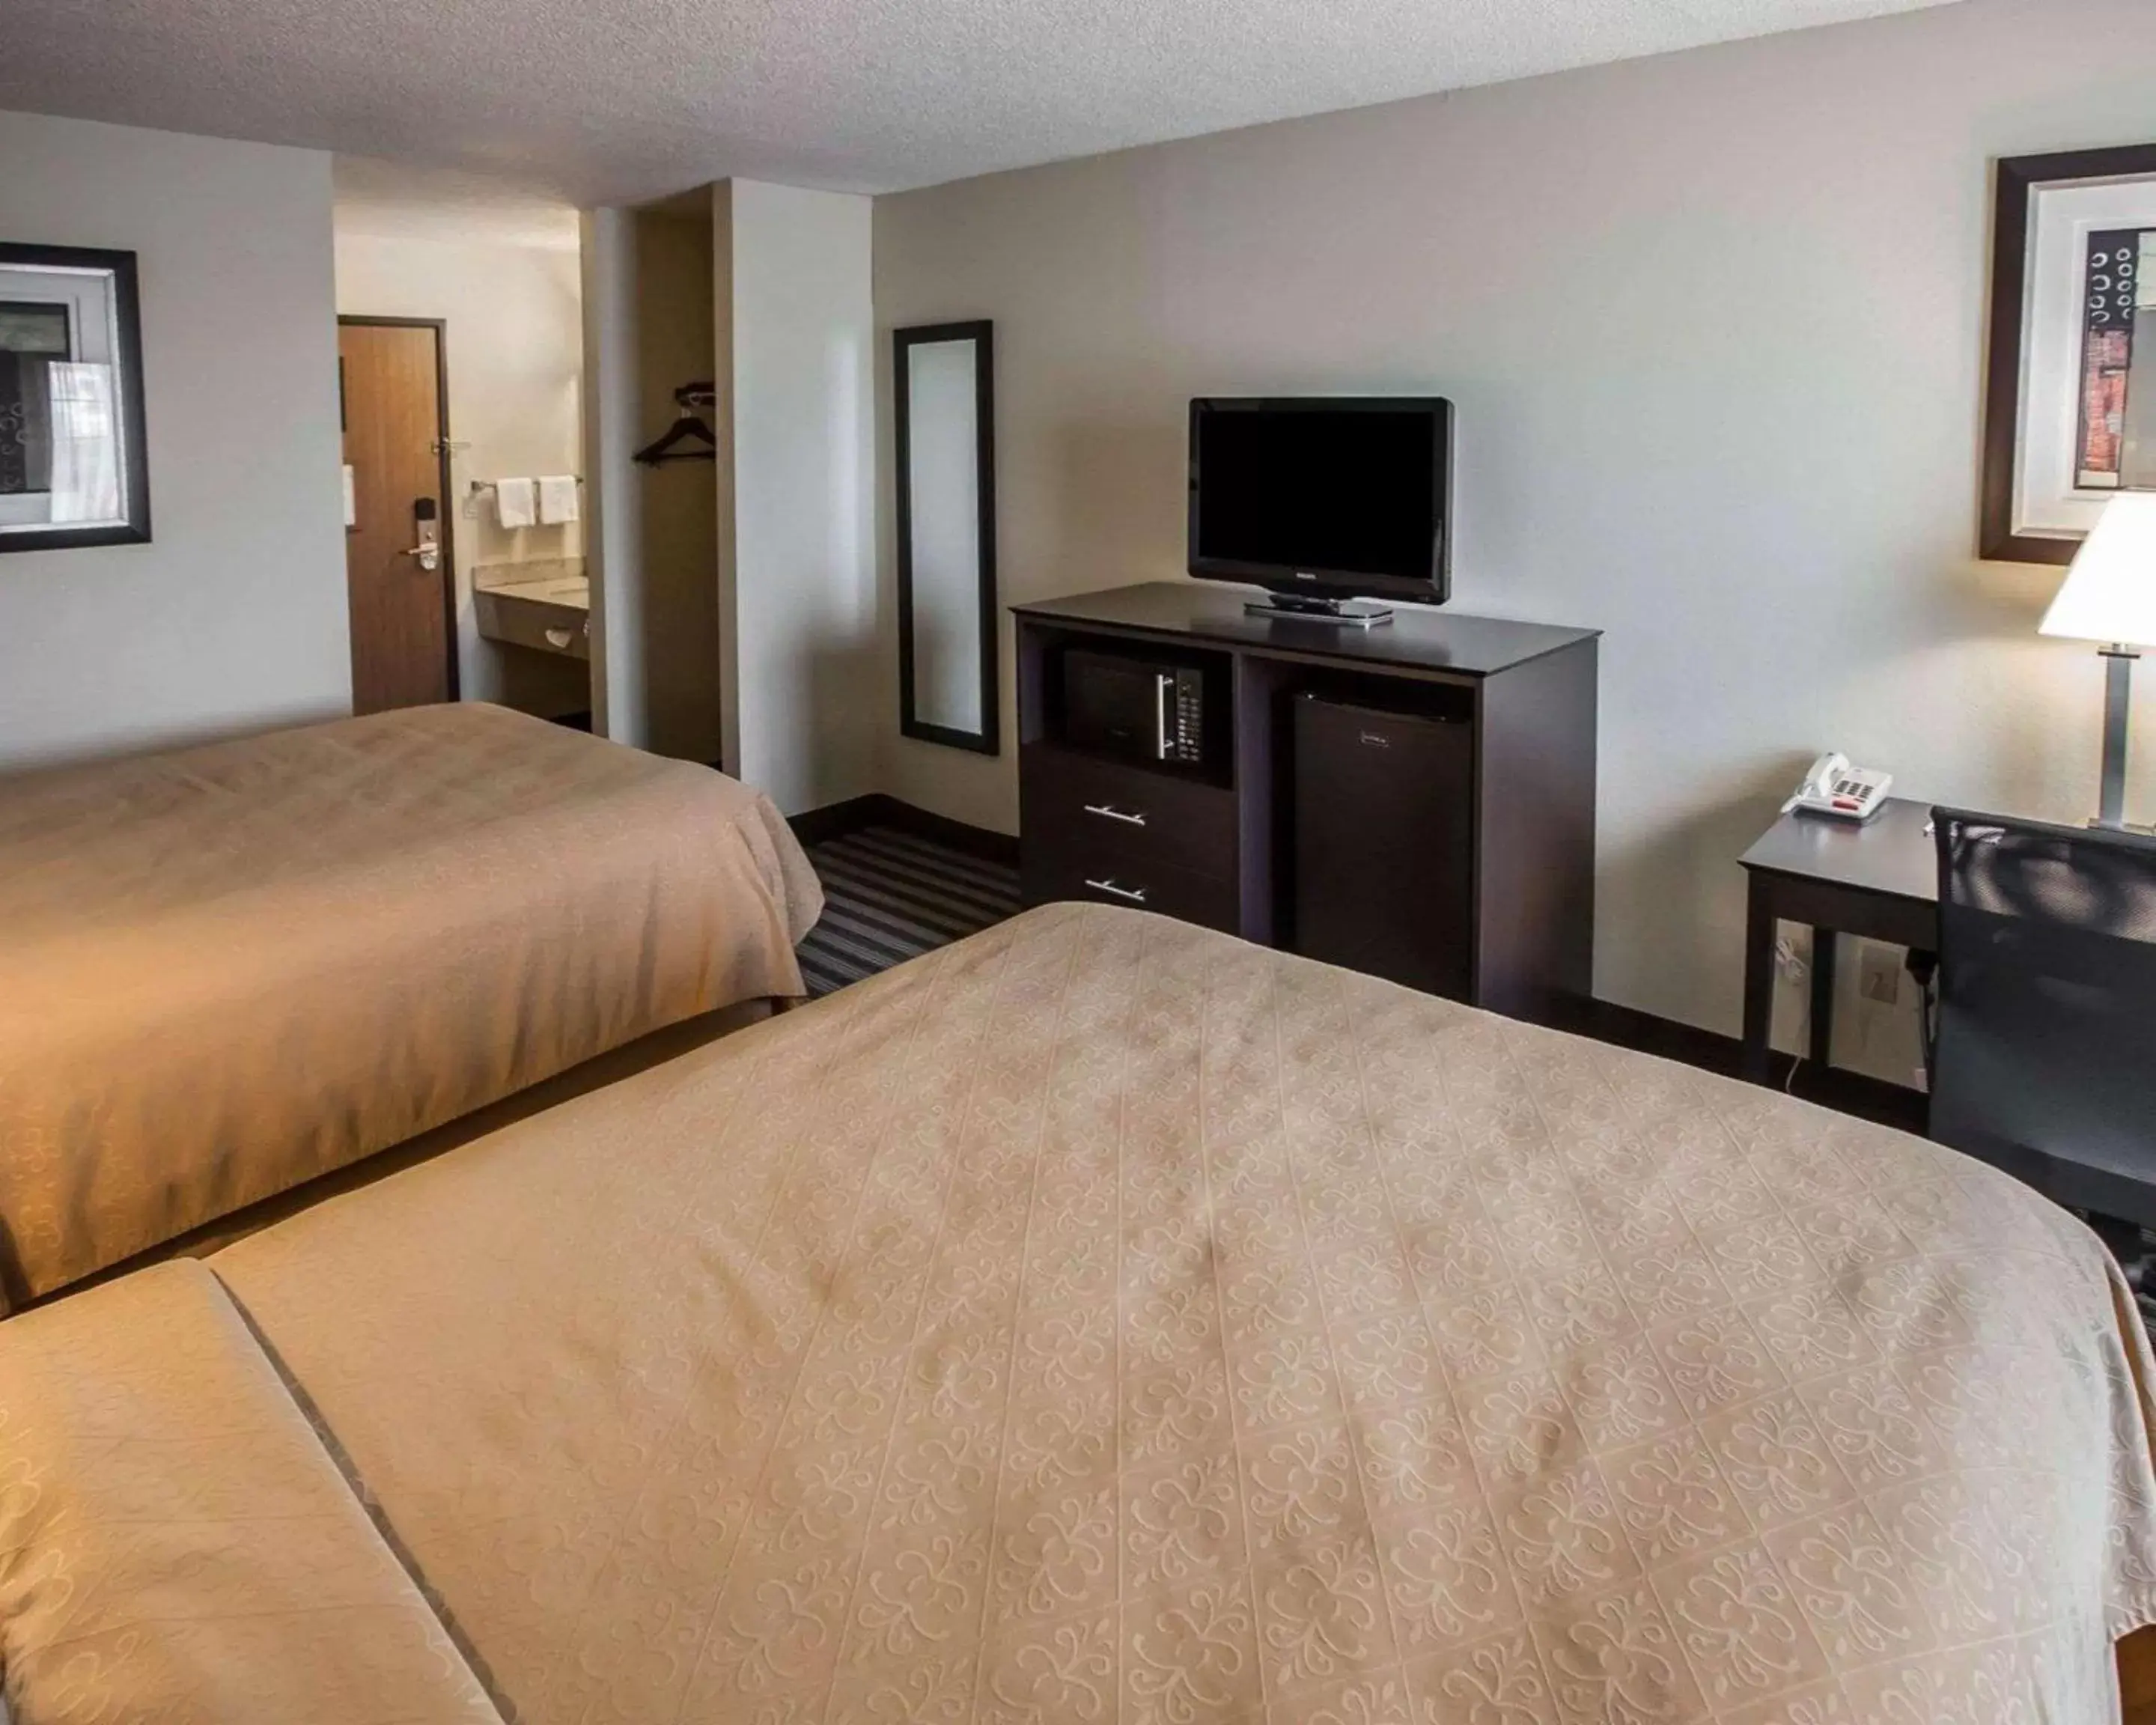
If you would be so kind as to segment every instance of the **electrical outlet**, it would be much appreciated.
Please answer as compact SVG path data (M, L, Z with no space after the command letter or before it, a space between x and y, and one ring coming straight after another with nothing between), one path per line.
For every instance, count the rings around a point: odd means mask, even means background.
M1898 1002L1902 968L1900 954L1897 950L1876 944L1868 944L1863 948L1860 976L1860 992L1862 999L1890 1005Z

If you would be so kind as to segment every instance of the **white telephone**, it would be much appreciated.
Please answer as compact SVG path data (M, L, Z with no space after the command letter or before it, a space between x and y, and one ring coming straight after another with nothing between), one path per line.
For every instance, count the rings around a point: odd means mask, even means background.
M1892 779L1889 773L1853 768L1848 756L1832 751L1816 758L1803 781L1783 807L1784 814L1799 809L1861 824L1875 815L1886 800Z

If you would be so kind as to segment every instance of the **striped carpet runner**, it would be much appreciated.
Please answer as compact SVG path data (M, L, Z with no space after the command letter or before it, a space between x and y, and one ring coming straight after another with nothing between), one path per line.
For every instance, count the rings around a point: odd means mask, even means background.
M858 830L810 847L808 853L827 895L824 915L797 951L811 994L819 997L1015 915L1020 907L1018 871L887 826Z

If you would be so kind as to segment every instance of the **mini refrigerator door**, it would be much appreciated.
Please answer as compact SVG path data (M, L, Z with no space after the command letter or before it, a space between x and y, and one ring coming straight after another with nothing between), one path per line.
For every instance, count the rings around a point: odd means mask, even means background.
M1471 722L1363 708L1303 693L1294 699L1294 951L1450 999L1468 1000L1473 988L1473 739Z

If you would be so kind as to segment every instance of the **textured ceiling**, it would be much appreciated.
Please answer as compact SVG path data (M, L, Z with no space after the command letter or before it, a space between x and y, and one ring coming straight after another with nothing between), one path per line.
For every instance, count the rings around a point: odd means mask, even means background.
M512 177L581 203L631 203L729 174L858 190L890 190L1108 149L1932 3L1933 0L0 0L0 106L430 162Z
M553 250L574 251L580 244L578 218L574 206L517 183L465 171L340 155L333 162L336 228L339 234L526 246Z

